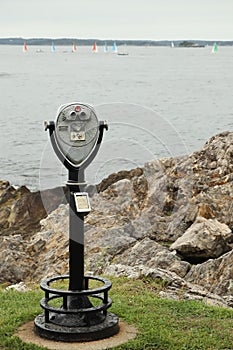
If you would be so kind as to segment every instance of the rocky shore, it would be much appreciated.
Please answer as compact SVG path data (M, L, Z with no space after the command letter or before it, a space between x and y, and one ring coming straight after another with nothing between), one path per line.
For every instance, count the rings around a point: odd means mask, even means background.
M144 276L162 281L160 297L179 299L190 299L203 300L209 304L233 307L233 217L232 213L233 193L233 133L225 132L211 138L202 149L186 156L149 161L143 167L113 174L99 184L96 191L91 191L91 200L92 212L86 217L85 232L85 260L87 273L134 277L140 278ZM50 204L46 213L39 192L31 193L25 186L15 190L7 181L0 181L0 283L37 282L42 278L68 272L68 209L65 199L57 189L49 190L45 194Z

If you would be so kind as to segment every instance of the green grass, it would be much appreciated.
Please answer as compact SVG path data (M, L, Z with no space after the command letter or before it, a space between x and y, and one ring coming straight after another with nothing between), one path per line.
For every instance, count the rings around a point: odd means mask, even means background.
M157 298L157 293L163 286L155 281L145 280L134 280L123 278L111 278L113 285L110 295L114 302L111 311L130 324L134 325L138 329L138 334L136 338L123 345L113 348L116 350L153 350L157 349L162 350L233 350L233 310L207 306L200 302L186 301L178 301L165 300ZM14 335L18 327L22 324L34 319L37 314L42 313L38 302L44 294L37 289L26 293L21 293L13 291L6 292L2 289L0 292L0 350L32 350L45 349L38 346L24 343Z

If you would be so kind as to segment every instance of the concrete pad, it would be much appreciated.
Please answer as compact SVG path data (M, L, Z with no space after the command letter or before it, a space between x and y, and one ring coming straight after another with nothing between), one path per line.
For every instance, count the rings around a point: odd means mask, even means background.
M15 336L19 337L22 341L26 343L30 343L53 350L102 350L111 348L127 342L128 341L135 338L137 334L137 330L133 326L129 325L125 322L121 321L119 322L120 332L113 337L104 339L91 342L58 342L45 339L38 336L34 333L34 320L28 323L21 326L18 330Z

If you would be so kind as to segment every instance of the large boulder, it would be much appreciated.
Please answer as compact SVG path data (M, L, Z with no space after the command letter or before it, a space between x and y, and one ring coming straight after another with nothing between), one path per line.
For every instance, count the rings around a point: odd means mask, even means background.
M19 235L7 236L0 236L0 247L1 245L0 254L0 283L6 282L10 282L14 283L15 282L24 281L28 280L29 276L31 276L31 271L33 271L35 263L26 252L27 246L24 241L22 235L18 234Z
M52 211L65 201L64 191L58 188L48 190L32 192L26 187L22 186L18 188L11 186L8 181L0 181L0 236L16 234L21 234L25 240L40 229L40 220L44 218ZM46 208L44 204L46 200Z
M220 295L224 295L233 296L233 249L231 251L227 253L216 259L211 259L201 264L193 265L188 273L185 278L189 282L197 284L206 288L211 292Z
M186 230L184 234L180 237L171 245L170 249L175 251L179 254L185 259L194 262L201 262L209 259L210 258L217 258L231 249L230 243L233 237L233 235L230 229L226 224L222 224L215 219L206 219L202 217L198 217L194 223Z
M174 272L178 275L184 277L187 273L190 268L189 263L181 260L177 255L169 251L169 249L152 240L148 238L146 238L140 241L139 241L121 254L116 256L114 260L114 264L122 264L128 266L133 266L135 267L143 265L146 268L160 268Z

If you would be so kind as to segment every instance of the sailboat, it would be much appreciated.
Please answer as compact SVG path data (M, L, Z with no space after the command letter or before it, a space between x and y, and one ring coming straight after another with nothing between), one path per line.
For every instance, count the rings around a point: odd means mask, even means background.
M115 40L113 44L112 51L113 53L117 53L118 50L117 47Z
M27 52L28 50L27 45L26 47L26 42L24 42L23 48L23 52Z
M98 48L96 43L95 41L92 49L93 52L97 53L98 52Z
M172 40L171 44L171 48L174 48L174 42Z
M216 44L215 42L212 48L212 51L210 52L215 53L219 50L218 49L217 42Z
M108 53L109 51L109 49L106 42L105 41L104 49L104 53Z
M126 43L125 45L124 43L122 51L117 53L117 55L123 56L127 56L128 55Z
M75 41L73 44L72 52L76 52L77 51L77 47Z
M55 52L56 49L55 48L54 42L52 42L51 48L51 52Z

